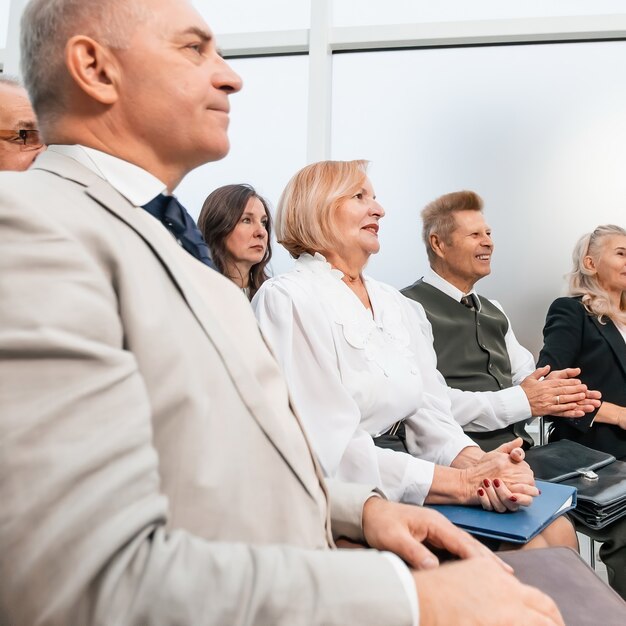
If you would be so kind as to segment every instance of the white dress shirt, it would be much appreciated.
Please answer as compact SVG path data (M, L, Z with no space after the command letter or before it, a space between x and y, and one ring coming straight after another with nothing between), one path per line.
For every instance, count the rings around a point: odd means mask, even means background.
M452 412L456 420L468 432L482 432L496 430L517 422L532 419L530 405L526 395L519 384L536 369L534 356L518 342L507 317L509 324L505 339L506 349L510 360L513 386L499 391L464 391L448 387L448 392L452 406ZM422 280L458 301L470 293L476 294L474 289L466 294L429 269ZM432 326L425 315L422 330L432 343L433 339ZM505 314L498 301L489 300L496 306ZM417 307L424 309L419 303L410 300ZM444 382L443 376L439 374Z
M475 445L462 431L451 415L447 389L438 376L434 351L420 330L426 321L424 311L412 305L395 289L365 276L365 285L374 311L369 311L342 280L343 274L334 268L321 256L304 254L297 260L294 270L265 282L252 301L262 331L283 368L294 404L326 474L344 480L378 485L392 500L423 504L431 486L435 464L448 465L466 447ZM384 432L400 419L405 420L409 450L415 456L375 446L372 437Z
M47 148L74 159L105 180L138 209L138 215L158 233L164 243L173 238L164 225L141 207L161 193L168 194L165 184L148 172L133 164L100 151L88 147L76 145L52 145ZM414 580L408 568L401 559L392 553L384 552L383 555L390 561L406 593L410 605L413 618L413 626L419 626L419 604ZM188 268L188 277L199 291L203 291L202 272L213 271L198 261L180 246L171 246L172 252L178 255L181 264ZM247 302L241 302L247 306Z

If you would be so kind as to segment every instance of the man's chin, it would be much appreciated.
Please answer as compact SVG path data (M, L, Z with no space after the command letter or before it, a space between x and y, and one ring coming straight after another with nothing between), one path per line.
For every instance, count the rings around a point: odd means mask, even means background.
M218 145L215 143L208 147L204 150L196 152L192 169L199 167L207 163L217 161L223 159L230 152L230 143L226 141Z

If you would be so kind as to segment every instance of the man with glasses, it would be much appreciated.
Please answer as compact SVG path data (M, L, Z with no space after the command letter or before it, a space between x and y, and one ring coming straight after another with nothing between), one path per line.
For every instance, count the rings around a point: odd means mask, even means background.
M42 142L37 127L37 122L26 91L16 79L0 76L0 170L8 170L21 171L27 169L38 155L45 147Z

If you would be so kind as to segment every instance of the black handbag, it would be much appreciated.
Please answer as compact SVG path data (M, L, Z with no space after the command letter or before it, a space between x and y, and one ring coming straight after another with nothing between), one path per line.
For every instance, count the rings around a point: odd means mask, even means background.
M570 513L579 522L592 529L601 529L626 515L626 463L616 460L614 456L582 445L569 440L561 440L541 446L536 446L526 452L526 459L537 478L551 482L557 482L576 487L578 503L576 509Z

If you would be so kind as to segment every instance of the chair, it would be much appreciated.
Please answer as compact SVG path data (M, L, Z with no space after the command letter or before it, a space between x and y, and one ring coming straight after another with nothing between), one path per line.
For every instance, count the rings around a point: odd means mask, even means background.
M584 532L584 530L576 530L587 537L589 541L589 550L588 561L591 568L595 570L596 566L595 547L595 540ZM547 434L546 430L548 426L548 424L543 417L539 417L539 445L544 445L547 441Z

